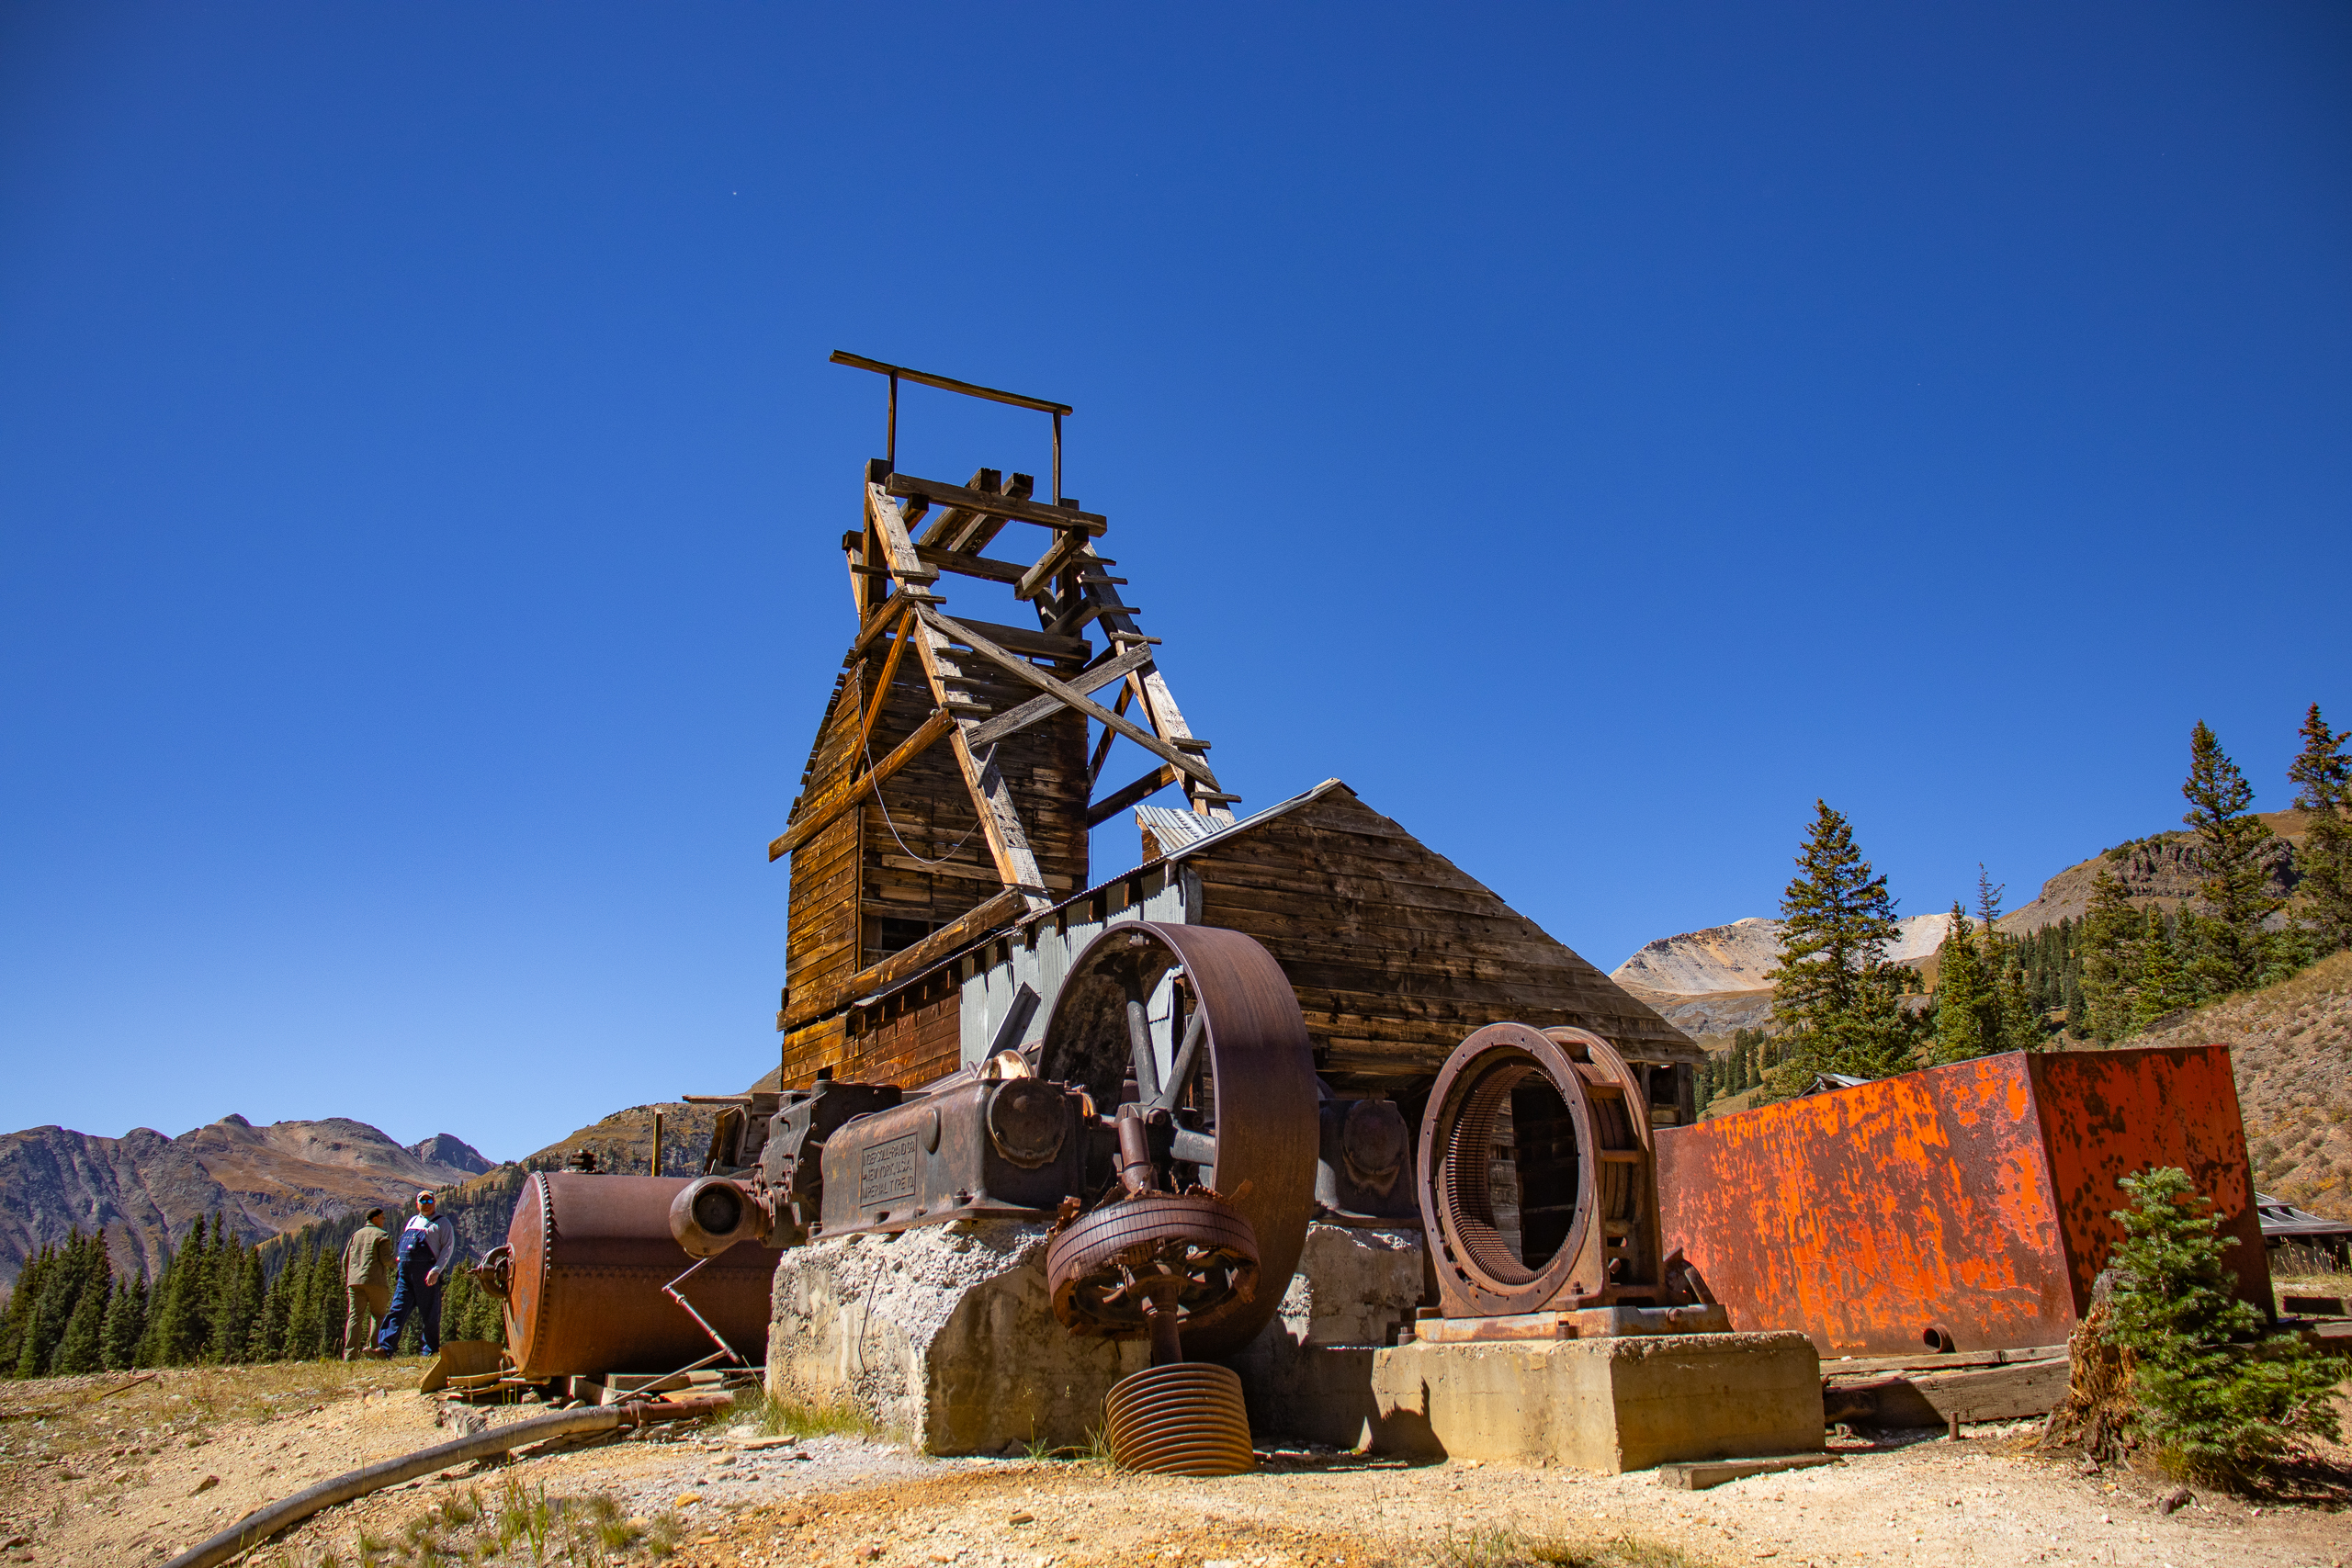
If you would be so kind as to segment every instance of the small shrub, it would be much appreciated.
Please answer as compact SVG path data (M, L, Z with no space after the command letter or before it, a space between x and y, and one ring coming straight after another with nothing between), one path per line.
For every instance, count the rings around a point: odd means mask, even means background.
M2234 1296L2235 1278L2222 1261L2236 1238L2217 1236L2211 1201L2197 1195L2184 1171L2163 1167L2120 1180L2133 1205L2114 1214L2127 1233L2110 1262L2119 1274L2106 1334L2129 1357L2135 1401L2134 1427L2166 1470L2184 1477L2236 1487L2256 1483L2314 1439L2335 1440L2339 1433L2333 1392L2350 1368L2346 1356L2323 1350L2294 1335L2266 1335L2261 1313Z
M684 1520L677 1513L665 1511L650 1519L643 1532L642 1540L656 1560L666 1558L673 1554L684 1538Z

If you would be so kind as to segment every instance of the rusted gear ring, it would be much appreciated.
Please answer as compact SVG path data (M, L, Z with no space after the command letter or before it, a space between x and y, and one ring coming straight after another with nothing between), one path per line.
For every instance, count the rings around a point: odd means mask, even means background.
M1155 1285L1163 1285L1175 1295L1180 1328L1187 1348L1253 1305L1259 1274L1257 1240L1247 1218L1230 1205L1204 1194L1142 1196L1107 1206L1076 1220L1050 1239L1046 1260L1051 1303L1057 1319L1076 1336L1131 1337L1147 1333L1150 1323L1145 1308Z
M1649 1134L1639 1078L1607 1043L1585 1030L1498 1023L1475 1032L1450 1055L1431 1091L1419 1141L1419 1201L1447 1316L1510 1315L1598 1303L1657 1273L1656 1207ZM1510 1113L1520 1177L1521 1243L1516 1253L1501 1231L1491 1181L1498 1124Z
M1272 1315L1301 1254L1313 1208L1317 1140L1317 1089L1311 1046L1294 989L1270 953L1250 936L1222 928L1138 922L1111 924L1077 956L1057 996L1043 1040L1037 1076L1080 1085L1106 1112L1118 1107L1132 1059L1126 1009L1131 995L1150 996L1180 964L1193 1010L1203 1017L1202 1050L1189 1087L1193 1106L1206 1116L1201 1131L1216 1139L1216 1159L1199 1168L1199 1182L1223 1196L1248 1224L1256 1242L1260 1286L1251 1300L1186 1326L1182 1348L1187 1358L1212 1359L1235 1353L1250 1341Z

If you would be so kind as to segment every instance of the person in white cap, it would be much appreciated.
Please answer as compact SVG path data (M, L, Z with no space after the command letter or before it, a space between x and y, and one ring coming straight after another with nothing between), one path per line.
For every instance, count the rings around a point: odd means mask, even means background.
M438 1354L441 1295L443 1281L455 1258L456 1240L451 1222L438 1214L435 1196L427 1189L416 1194L416 1213L406 1222L397 1243L397 1269L391 1301L371 1353L379 1359L392 1355L412 1310L420 1316L422 1352L428 1356Z

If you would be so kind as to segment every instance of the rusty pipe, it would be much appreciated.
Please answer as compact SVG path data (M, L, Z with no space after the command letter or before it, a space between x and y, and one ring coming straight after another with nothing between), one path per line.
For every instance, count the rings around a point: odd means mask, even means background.
M667 1219L670 1235L689 1256L700 1259L713 1258L747 1239L766 1247L775 1226L774 1201L765 1189L724 1177L706 1176L681 1188L670 1203Z
M1119 1179L1128 1193L1137 1195L1158 1191L1157 1174L1151 1154L1146 1124L1136 1107L1131 1104L1122 1107L1115 1120L1120 1162Z
M164 1568L211 1568L262 1543L273 1535L328 1507L458 1464L499 1454L530 1443L554 1438L716 1414L732 1404L732 1395L719 1394L672 1402L659 1401L560 1412L503 1426L386 1461L331 1479L245 1516L233 1525L171 1559Z

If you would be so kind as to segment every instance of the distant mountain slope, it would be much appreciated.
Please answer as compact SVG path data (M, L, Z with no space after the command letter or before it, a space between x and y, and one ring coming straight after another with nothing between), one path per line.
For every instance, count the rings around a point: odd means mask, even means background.
M2257 1188L2313 1213L2352 1222L2352 953L2338 953L2297 976L2255 993L2226 998L2124 1043L2130 1045L2228 1044Z
M43 1244L63 1240L70 1228L106 1230L117 1267L153 1272L199 1216L225 1213L232 1230L249 1244L277 1236L341 1242L373 1204L404 1213L420 1187L435 1187L468 1253L475 1258L503 1240L529 1170L563 1167L581 1150L594 1154L599 1170L639 1175L649 1170L654 1111L662 1112L662 1171L679 1176L701 1171L718 1108L671 1102L631 1107L590 1124L516 1162L494 1166L466 1142L445 1132L403 1148L373 1126L343 1118L255 1126L235 1114L173 1139L145 1127L114 1140L49 1125L0 1136L0 1287L12 1283L24 1259Z
M1775 919L1750 917L1733 923L1653 941L1619 965L1611 977L1619 983L1663 994L1684 996L1769 988L1768 976L1778 964L1785 924ZM1898 921L1899 939L1888 948L1887 956L1894 962L1914 962L1934 954L1947 934L1948 914L1937 913L1911 916Z
M1694 1039L1728 1035L1739 1029L1761 1027L1769 1018L1771 992L1766 977L1777 967L1785 925L1778 919L1751 917L1729 924L1653 941L1619 965L1611 977ZM1900 919L1898 941L1887 949L1890 960L1917 964L1931 959L1948 933L1948 914L1925 914Z
M258 1128L234 1114L174 1139L142 1127L115 1140L48 1125L0 1136L0 1282L12 1281L24 1259L44 1244L62 1241L71 1228L107 1232L117 1266L158 1269L167 1249L201 1216L219 1210L241 1238L252 1242L371 1203L406 1203L421 1186L446 1187L492 1168L478 1151L447 1133L405 1148L371 1125L345 1119L279 1122Z
M1703 1042L1768 1023L1771 994L1766 977L1777 964L1783 925L1778 919L1753 917L1651 942L1619 965L1611 977L1683 1032ZM2092 887L2102 870L2113 874L2132 898L2172 910L2194 894L2197 880L2190 867L2188 834L2172 830L2120 845L2061 871L2043 884L2035 900L2000 918L1999 930L2024 936L2064 919L2079 919L2087 909ZM1902 937L1889 951L1890 959L1915 965L1933 983L1936 955L1948 932L1948 911L1913 915L1899 921ZM2290 811L2261 815L2276 837L2267 855L2274 892L2290 894L2297 880L2293 858L2308 821L2307 813Z
M2189 863L2190 836L2184 830L2172 830L2117 846L2059 872L2045 882L2035 899L2002 917L1996 929L2012 935L2025 935L2064 919L2079 920L2087 910L2094 883L2102 869L2114 876L2131 897L2171 911L2193 896L2199 880ZM2292 892L2297 877L2292 856L2301 842L2309 814L2293 811L2260 814L2260 819L2271 828L2274 838L2265 856L2273 893L2282 897Z

